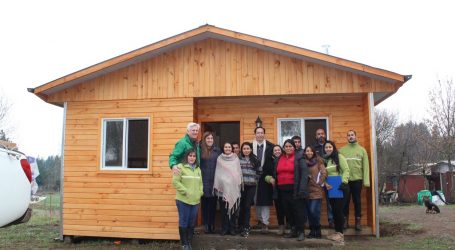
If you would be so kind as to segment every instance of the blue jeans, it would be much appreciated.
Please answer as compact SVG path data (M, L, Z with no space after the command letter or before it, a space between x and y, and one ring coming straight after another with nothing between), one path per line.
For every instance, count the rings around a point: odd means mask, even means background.
M306 205L309 222L309 225L312 226L319 226L320 224L320 219L321 209L322 199L307 199L306 201Z
M190 205L178 200L176 200L176 205L178 210L179 218L179 227L187 228L190 227L194 227L196 220L199 204L194 205Z

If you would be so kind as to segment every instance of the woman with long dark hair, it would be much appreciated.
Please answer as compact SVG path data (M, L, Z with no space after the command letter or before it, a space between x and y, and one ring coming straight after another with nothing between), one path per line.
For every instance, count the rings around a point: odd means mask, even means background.
M334 219L335 229L335 233L328 236L327 238L336 242L340 245L344 245L344 241L343 228L344 221L343 208L345 200L346 195L348 191L349 168L346 160L344 156L339 153L334 142L330 141L326 141L323 147L324 153L324 158L326 161L326 169L329 179L331 175L332 176L341 176L341 183L338 187L332 186L326 182L325 184L330 193L330 189L338 189L343 192L343 197L337 198L332 198L331 199L329 195L329 201L332 208Z
M273 188L273 197L276 214L279 227L278 230L278 235L284 235L286 226L284 210L280 197L279 198L275 185ZM278 161L278 160L284 153L284 152L280 145L274 145L273 149L273 153L272 157L274 162ZM268 174L266 175L272 175L272 173Z
M223 152L217 159L213 189L220 202L222 221L222 225L221 236L229 233L232 235L236 235L235 228L236 210L238 209L241 193L242 179L242 173L238 156L233 152L232 143L226 142L223 146Z
M284 152L275 163L273 170L272 176L266 176L266 181L275 186L279 196L280 196L282 205L284 209L286 217L291 225L291 232L284 237L291 238L298 238L297 240L301 241L305 239L304 230L304 226L306 218L305 200L308 196L308 169L305 161L303 157L295 154L295 145L293 140L289 139L283 143Z
M303 156L305 159L308 167L309 173L309 180L308 184L309 196L306 201L306 205L309 222L310 232L307 236L309 238L321 238L321 228L320 221L321 207L323 195L323 187L327 174L324 164L324 162L322 158L318 156L315 150L312 146L306 146L303 152Z
M248 142L244 142L240 148L240 159L239 157L243 178L243 186L241 194L240 209L238 223L241 230L241 235L244 237L248 237L250 232L250 213L251 207L254 202L254 198L258 181L257 171L259 167L259 162L258 158L254 155L252 151L253 147L252 143Z
M202 138L201 145L201 166L203 186L204 195L201 199L201 206L202 220L204 227L206 233L214 233L215 229L215 219L217 199L213 192L213 188L214 180L217 158L221 154L221 150L214 145L214 133L209 131L204 133Z

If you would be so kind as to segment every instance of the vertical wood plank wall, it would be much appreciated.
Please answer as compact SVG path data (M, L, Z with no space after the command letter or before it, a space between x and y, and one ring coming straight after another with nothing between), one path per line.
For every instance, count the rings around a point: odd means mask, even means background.
M130 238L178 239L178 221L175 203L175 191L171 183L171 172L168 166L168 156L174 145L186 132L187 123L193 121L193 98L181 98L177 99L159 99L83 102L68 102L65 148L65 161L63 207L63 235L119 237ZM150 117L150 149L149 170L144 172L136 171L110 171L100 170L101 134L101 118L119 118L138 117Z
M86 82L53 94L49 96L48 102L96 100L139 99L154 98L199 97L229 96L272 95L307 94L350 93L385 92L396 92L396 86L384 81L321 65L239 44L213 39L207 39L159 55L155 57L129 66L93 79Z
M254 138L255 119L259 115L263 121L263 125L266 130L266 138L275 144L277 141L277 118L296 118L329 117L329 138L335 142L339 149L347 143L346 133L350 129L354 129L357 133L359 143L369 150L369 128L365 122L366 116L365 112L369 110L365 102L365 95L349 96L320 96L280 97L253 97L231 98L203 99L198 99L197 104L198 120L199 122L220 120L225 121L241 121L243 124L243 130L240 136L243 141L252 141ZM362 203L362 224L372 226L373 218L370 193L368 190L364 190L361 197ZM321 214L321 224L328 225L325 201L324 199ZM354 209L351 201L350 212L350 224L354 225ZM276 224L276 218L274 212L270 222ZM254 209L252 209L252 221L254 217Z

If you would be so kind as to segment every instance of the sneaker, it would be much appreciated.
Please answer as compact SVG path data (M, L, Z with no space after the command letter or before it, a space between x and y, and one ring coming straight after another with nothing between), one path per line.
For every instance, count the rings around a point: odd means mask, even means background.
M341 233L337 232L332 235L329 235L333 237L330 238L330 240L334 241L335 246L336 245L340 245L343 246L344 244L344 235ZM327 237L329 238L329 236Z
M243 237L247 238L248 237L250 232L249 228L244 228L240 235Z
M328 241L329 240L332 240L333 241L337 235L337 232L334 233L327 236Z

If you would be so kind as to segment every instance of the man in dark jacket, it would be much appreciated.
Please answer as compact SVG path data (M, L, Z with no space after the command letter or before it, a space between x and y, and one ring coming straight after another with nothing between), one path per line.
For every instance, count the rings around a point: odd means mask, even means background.
M265 182L265 176L264 171L267 172L267 170L273 168L273 144L265 139L265 129L262 127L256 127L254 131L255 135L255 139L253 141L253 152L257 157L261 164L257 172L258 172L259 178L257 188L255 206L256 204L256 214L258 221L261 226L261 233L268 233L268 228L270 213L270 207L273 203L272 195L273 193L272 185Z
M200 165L200 159L201 153L199 144L197 138L199 133L200 125L192 122L187 125L187 134L175 144L175 146L172 152L169 157L169 165L172 170L174 174L178 174L179 172L177 165L182 162L182 159L185 153L190 149L194 149L197 153L197 165L201 166Z
M315 141L313 145L314 149L315 147L316 152L319 156L323 157L323 146L326 141L326 134L324 129L322 128L320 128L316 130Z
M295 154L299 156L303 156L303 149L302 144L301 137L297 135L294 136L290 139L293 140L295 144L296 148L295 150Z

